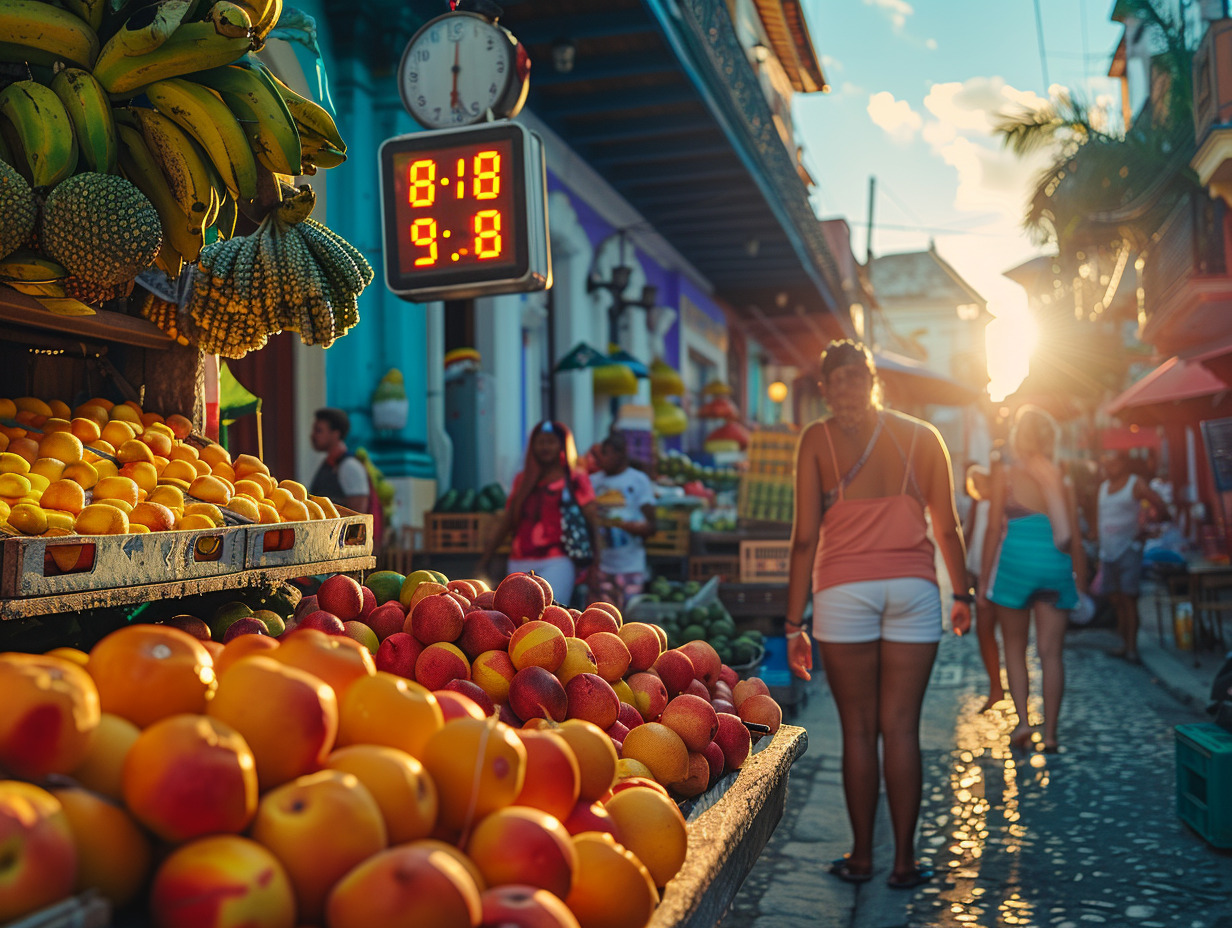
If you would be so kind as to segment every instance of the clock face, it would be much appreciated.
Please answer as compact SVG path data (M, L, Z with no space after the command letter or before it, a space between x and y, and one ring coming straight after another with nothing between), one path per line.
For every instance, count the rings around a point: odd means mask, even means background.
M470 125L484 120L490 109L496 117L507 116L512 88L522 81L517 74L515 48L507 32L477 14L457 12L443 15L429 22L417 32L404 53L399 74L400 91L406 108L419 123L431 129Z

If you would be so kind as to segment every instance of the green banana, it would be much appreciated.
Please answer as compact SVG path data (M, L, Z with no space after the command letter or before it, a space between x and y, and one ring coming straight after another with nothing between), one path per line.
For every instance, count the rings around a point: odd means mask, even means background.
M279 174L298 175L301 169L301 150L299 134L290 110L265 71L243 62L189 75L187 79L211 89L219 94L245 130L256 158L266 168Z
M61 265L42 254L28 249L18 249L0 261L0 278L33 283L49 283L69 276L68 271Z
M129 55L118 52L99 57L99 62L94 69L94 75L113 98L129 98L151 83L230 63L243 55L252 46L247 31L236 37L221 34L215 21L211 19L200 22L183 22L160 44L147 52ZM216 14L226 22L247 23L247 13L227 0L220 0L211 12L224 8Z
M253 23L246 9L239 4L228 0L221 0L211 7L208 18L213 23L218 34L233 38L251 38L252 28Z
M267 74L286 103L302 135L317 136L323 139L332 148L342 153L346 152L346 145L340 134L332 117L323 107L293 90L280 80L264 66L250 57L248 61L253 62Z
M188 0L165 0L160 3L146 7L131 15L106 43L100 52L95 67L96 73L106 73L112 68L123 65L122 59L137 57L153 52L166 42L180 26L189 8Z
M347 156L344 152L336 149L317 137L304 137L302 160L313 167L326 169L338 166L346 161Z
M186 216L193 231L205 231L216 219L220 202L213 186L213 174L208 165L206 157L197 144L181 127L157 111L142 107L129 107L128 112L134 115L151 156L159 166L177 203Z
M100 30L108 8L108 0L63 0L65 6L68 10L79 18L88 23L96 33Z
M75 68L64 68L56 73L52 80L51 87L61 101L72 123L79 153L90 171L101 173L114 173L117 163L117 144L111 104L105 90L89 72Z
M156 82L146 88L145 93L156 109L184 129L202 145L233 197L252 200L257 195L257 166L244 129L220 97L207 88L187 80L173 78Z
M53 90L34 81L27 80L13 83L0 92L0 112L6 119L14 134L13 138L19 145L34 188L51 187L73 174L78 161L78 151L70 118L59 98Z
M88 23L69 12L42 0L0 0L0 37L4 38L0 50L0 61L25 61L32 64L49 65L65 60L86 68L92 67L99 53L99 38Z
M141 132L122 121L116 125L119 144L119 163L123 173L152 203L159 214L165 243L186 262L195 261L204 243L202 230L193 228L181 209L157 161L149 149Z

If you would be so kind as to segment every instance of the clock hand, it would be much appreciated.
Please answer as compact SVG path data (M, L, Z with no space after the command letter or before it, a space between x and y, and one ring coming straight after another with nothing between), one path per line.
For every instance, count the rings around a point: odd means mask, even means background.
M451 109L457 109L460 105L460 95L458 89L458 77L460 70L460 43L455 43L455 60L451 69L452 73L452 87L450 99L450 103Z

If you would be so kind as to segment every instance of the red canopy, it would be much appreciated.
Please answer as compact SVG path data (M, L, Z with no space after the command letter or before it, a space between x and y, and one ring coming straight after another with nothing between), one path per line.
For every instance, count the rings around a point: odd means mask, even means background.
M1228 390L1228 385L1199 361L1184 361L1174 356L1116 397L1107 408L1109 414L1123 418L1166 415L1170 408L1185 401L1214 398Z

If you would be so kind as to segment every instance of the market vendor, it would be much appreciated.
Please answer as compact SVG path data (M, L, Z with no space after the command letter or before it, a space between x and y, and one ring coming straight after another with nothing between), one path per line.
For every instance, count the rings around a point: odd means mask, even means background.
M591 600L607 601L622 610L628 598L642 591L647 569L645 539L655 534L654 489L649 477L642 471L630 466L625 435L614 431L599 445L598 460L602 470L590 477L601 514L599 523L602 542L598 567L598 588L592 592Z
M344 506L358 513L370 513L371 488L367 471L362 462L350 452L345 442L350 427L348 415L341 409L324 408L316 410L310 439L314 449L327 455L312 479L309 492L313 495L327 497L336 504Z

